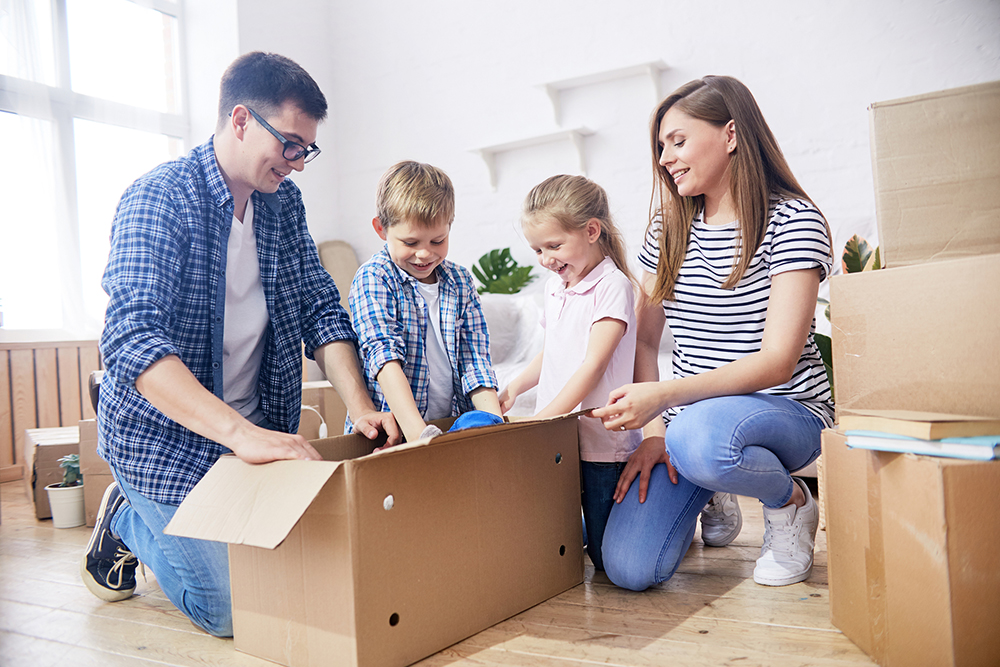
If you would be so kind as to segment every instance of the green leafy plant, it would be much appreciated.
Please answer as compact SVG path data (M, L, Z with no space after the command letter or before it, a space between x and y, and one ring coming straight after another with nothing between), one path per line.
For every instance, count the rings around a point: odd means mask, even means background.
M80 485L83 483L80 469L79 454L71 454L61 457L58 461L61 468L63 468L63 480L58 487L71 487Z
M472 271L481 284L477 289L479 293L515 294L528 284L534 280L535 276L531 275L532 267L528 266L520 266L512 257L509 248L491 250L480 258L477 265L473 265Z
M851 273L882 269L879 247L872 248L864 238L854 234L846 244L842 257L842 267L844 273ZM832 342L830 337L816 332L814 338L819 349L827 373L832 395L834 390ZM830 320L830 302L825 299L817 299L818 303L825 305L824 313L828 321Z

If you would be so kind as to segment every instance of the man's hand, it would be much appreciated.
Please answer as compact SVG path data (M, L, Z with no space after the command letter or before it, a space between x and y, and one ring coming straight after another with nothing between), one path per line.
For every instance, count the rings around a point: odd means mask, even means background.
M228 442L220 443L231 449L242 461L255 464L281 460L323 460L318 452L300 435L274 431L255 426L247 422L247 428L243 429Z

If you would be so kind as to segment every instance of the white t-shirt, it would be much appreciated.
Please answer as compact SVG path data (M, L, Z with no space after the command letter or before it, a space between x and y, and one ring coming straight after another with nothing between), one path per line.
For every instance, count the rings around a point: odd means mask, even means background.
M711 370L760 350L764 328L772 277L780 272L819 268L821 281L828 276L832 267L831 245L824 219L814 205L806 200L772 201L765 236L744 276L734 289L722 289L721 285L730 274L739 240L738 222L707 226L699 214L693 222L685 258L676 280L674 301L663 301L667 324L674 339L672 367L674 377L687 377ZM790 381L763 391L796 400L831 426L833 422L833 404L825 368L813 338L815 321ZM659 255L658 239L663 229L657 219L648 231L638 259L645 270L655 274ZM668 421L681 410L682 405L664 413Z
M633 285L608 256L576 285L570 288L556 275L546 283L543 320L545 331L542 366L539 378L536 407L540 411L554 399L581 365L585 357L592 325L601 319L610 318L623 322L626 326L625 334L614 352L604 375L576 409L584 409L606 406L611 390L633 382L636 339L636 322ZM641 431L608 431L599 419L580 417L579 422L580 454L582 460L592 462L626 461L642 440Z
M253 226L253 202L247 205L245 221L241 222L234 216L227 247L226 285L223 356L223 400L235 410L252 422L259 423L264 416L259 409L258 377L266 338L269 318L261 281L255 236Z
M423 417L427 421L451 416L454 393L452 364L447 355L440 326L440 298L438 281L431 284L415 281L420 293L427 305L427 320L429 327L426 337L425 357L428 365L429 383L428 408Z

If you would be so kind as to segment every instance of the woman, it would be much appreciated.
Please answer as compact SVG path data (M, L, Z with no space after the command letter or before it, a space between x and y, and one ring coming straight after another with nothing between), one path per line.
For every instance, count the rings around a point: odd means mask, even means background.
M828 225L792 174L749 89L732 77L709 76L684 85L659 104L650 123L655 180L651 220L639 259L647 273L642 280L644 297L638 307L635 382L611 392L608 405L593 412L610 429L643 429L644 439L621 474L603 545L604 564L610 579L621 586L639 591L670 578L690 544L699 513L715 492L756 497L763 503L766 526L764 544L754 572L756 583L783 586L808 578L819 511L805 483L789 474L811 463L820 453L820 431L833 422L833 405L824 367L812 336L818 286L831 270L832 258ZM658 381L656 354L665 322L674 336L673 379ZM726 544L737 535L739 512L727 516L717 511L712 531L716 544ZM716 496L716 508L736 505L731 497Z

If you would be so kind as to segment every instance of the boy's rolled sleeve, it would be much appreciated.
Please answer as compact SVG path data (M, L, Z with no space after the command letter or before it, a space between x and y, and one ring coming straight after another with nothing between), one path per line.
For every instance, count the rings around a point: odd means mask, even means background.
M484 312L479 297L470 278L463 273L460 291L465 302L459 336L458 361L463 393L467 395L478 388L484 387L498 389L498 383L492 366L489 348L489 334Z
M360 268L354 278L349 296L352 321L365 374L370 384L374 384L377 375L386 363L396 360L405 365L406 351L402 323L399 318L398 305L393 297L391 281L381 268L368 262Z

